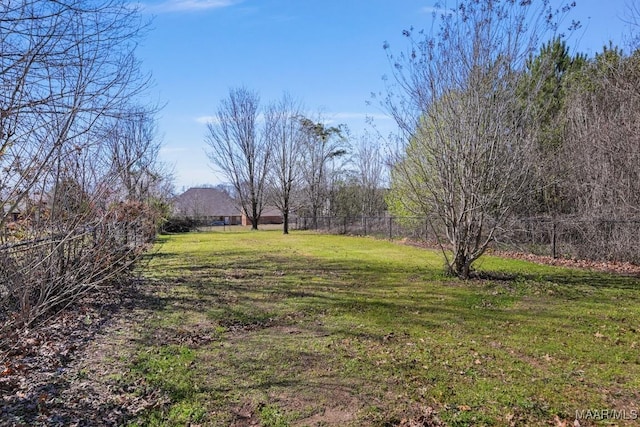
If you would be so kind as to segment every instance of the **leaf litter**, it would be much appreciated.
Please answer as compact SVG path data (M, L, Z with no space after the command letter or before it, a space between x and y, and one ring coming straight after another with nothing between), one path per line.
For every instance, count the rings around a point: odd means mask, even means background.
M82 299L75 305L49 318L40 324L30 328L11 329L8 321L1 325L0 356L0 426L111 426L122 425L147 409L164 405L167 399L156 390L143 384L144 380L137 380L136 384L125 384L119 381L126 358L113 357L126 349L127 334L145 314L145 308L139 305L151 301L142 295L142 286L132 283L116 288L105 289Z

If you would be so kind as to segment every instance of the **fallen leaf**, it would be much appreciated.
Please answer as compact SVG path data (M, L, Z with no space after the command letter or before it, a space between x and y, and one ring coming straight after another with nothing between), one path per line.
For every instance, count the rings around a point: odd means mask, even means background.
M555 427L567 427L567 422L563 420L561 420L556 414L554 417L554 423Z

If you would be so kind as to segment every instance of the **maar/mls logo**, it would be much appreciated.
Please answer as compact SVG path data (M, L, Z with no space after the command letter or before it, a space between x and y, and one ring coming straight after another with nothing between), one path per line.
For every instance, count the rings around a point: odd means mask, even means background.
M639 420L639 411L634 409L630 410L623 409L621 410L611 409L589 409L585 410L576 410L576 420L590 420L594 421L617 420Z

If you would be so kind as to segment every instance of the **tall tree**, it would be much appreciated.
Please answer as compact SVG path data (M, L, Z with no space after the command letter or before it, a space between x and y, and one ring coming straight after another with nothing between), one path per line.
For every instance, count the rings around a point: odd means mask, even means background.
M146 108L132 107L127 115L112 121L106 131L104 142L107 160L107 174L112 180L112 185L117 184L122 190L122 197L131 200L146 202L155 197L161 197L159 190L165 186L167 179L171 176L171 172L158 160L161 144L157 134L156 122L152 111Z
M632 0L627 0L626 4L626 8L624 17L624 21L630 26L629 43L631 49L634 50L640 48L640 6L636 1Z
M640 50L628 55L614 47L605 47L583 70L572 90L567 110L568 130L562 159L569 172L566 183L571 199L572 213L579 216L587 225L583 234L588 237L580 251L580 255L591 258L638 261L637 228L634 224L624 229L617 227L620 234L616 236L606 231L617 221L636 220L640 214L640 108Z
M635 198L632 188L635 177L622 178L622 173L631 171L635 175L634 165L637 161L635 145L638 95L637 84L639 75L637 71L638 60L627 56L618 47L606 46L574 76L572 87L568 95L566 112L567 132L561 159L567 171L567 192L571 194L571 214L584 214L588 211L598 216L620 215L620 204Z
M299 186L301 171L301 163L303 151L303 130L300 120L302 116L300 104L288 95L286 93L280 101L271 105L265 116L267 131L267 136L272 152L271 160L272 164L270 179L271 203L281 211L283 218L283 234L289 234L289 218L292 207L292 199Z
M561 154L567 131L567 99L576 76L587 63L587 57L582 54L572 55L565 41L557 37L542 46L539 51L528 60L525 75L520 86L520 94L523 104L533 102L532 127L537 129L535 146L536 172L531 181L531 190L537 197L530 197L530 203L523 204L520 209L523 214L543 214L555 216L568 212L566 188L562 183L566 179L568 171ZM531 93L536 93L535 97L531 98Z
M143 28L136 10L125 0L102 0L94 1L72 0L49 1L39 0L19 0L1 3L0 8L0 85L3 89L0 93L0 164L3 174L0 184L0 229L5 225L8 217L4 213L14 210L29 196L33 187L42 183L43 179L60 160L55 157L65 153L67 145L79 147L92 140L84 137L99 128L104 118L121 115L124 106L146 86L147 78L140 73L134 50Z
M316 122L304 117L300 119L304 135L303 149L302 178L304 189L306 206L312 218L313 227L316 227L318 217L328 200L331 174L329 167L330 160L342 157L346 154L345 141L342 127L329 127L321 122Z
M210 149L207 154L211 162L229 181L233 186L241 207L252 223L252 229L257 230L264 206L265 194L271 151L265 128L259 125L260 103L259 94L242 87L229 90L229 96L221 101L217 112L215 121L208 124L208 133L206 141Z
M353 159L356 170L357 178L360 189L361 214L365 216L372 216L377 215L385 210L383 183L385 179L385 165L380 144L369 135L364 135L360 139L355 148Z
M535 112L530 101L521 103L518 98L518 89L527 59L540 43L541 36L555 29L554 14L547 1L477 0L461 0L456 2L456 8L441 14L436 34L404 32L409 44L408 51L395 56L391 54L394 81L389 87L385 105L396 121L404 137L404 145L398 152L393 174L395 191L405 191L399 197L408 201L404 205L433 217L432 228L444 231L442 246L450 273L463 278L470 277L473 262L480 257L506 224L513 210L527 195L524 190L531 174L532 129L527 124L535 122L531 117ZM532 101L538 92L534 90L527 95ZM445 244L451 248L452 254L445 250ZM568 6L558 13L570 10Z

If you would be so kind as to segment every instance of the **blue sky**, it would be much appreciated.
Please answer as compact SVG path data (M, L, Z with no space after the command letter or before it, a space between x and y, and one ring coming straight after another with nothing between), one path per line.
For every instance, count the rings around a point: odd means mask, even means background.
M390 69L382 44L387 40L393 49L403 49L402 30L409 27L431 28L431 12L436 1L402 0L146 0L142 9L147 17L153 17L152 27L138 52L144 68L152 73L154 84L150 94L166 106L159 115L159 132L164 144L160 159L173 167L176 175L176 190L206 184L219 184L222 179L212 171L205 153L206 122L232 87L244 86L259 93L264 104L280 98L285 91L303 102L310 115L320 112L333 124L346 123L353 134L362 134L367 127L365 117L371 115L383 133L392 129L392 123L376 105L367 105L371 93L384 89L382 78ZM570 46L591 55L611 40L622 46L628 29L623 19L626 3L635 0L576 0L577 5L570 17L580 20L584 26L569 39Z

